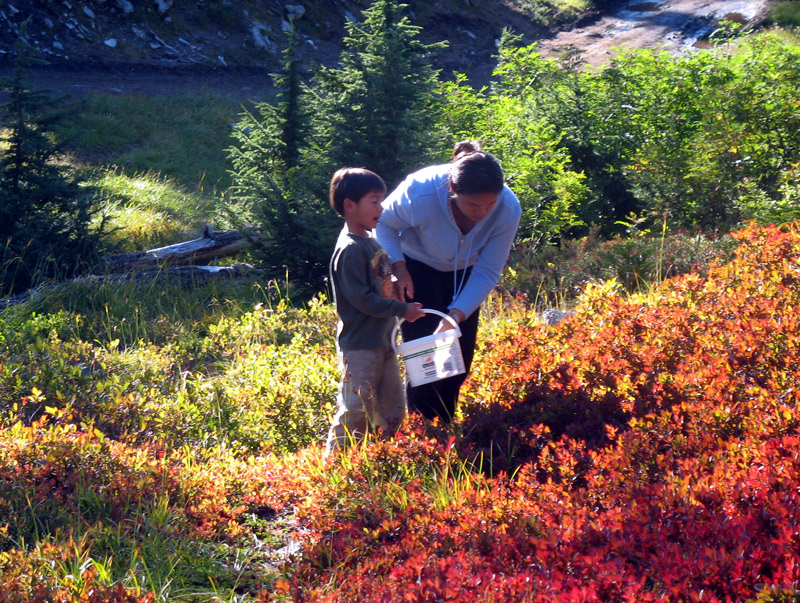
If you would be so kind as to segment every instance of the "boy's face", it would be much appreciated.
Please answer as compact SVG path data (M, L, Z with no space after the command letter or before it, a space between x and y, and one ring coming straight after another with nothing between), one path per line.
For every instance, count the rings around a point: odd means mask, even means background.
M346 200L346 209L347 213L346 218L348 224L356 233L364 235L366 232L375 228L382 213L383 209L381 204L384 198L384 193L378 190L371 191L365 195L357 202L350 200Z

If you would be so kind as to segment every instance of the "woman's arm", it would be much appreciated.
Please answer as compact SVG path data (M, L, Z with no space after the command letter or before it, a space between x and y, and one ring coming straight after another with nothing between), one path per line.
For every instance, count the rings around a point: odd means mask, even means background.
M503 213L498 216L498 222L494 230L479 254L464 288L448 307L463 311L465 316L471 315L483 302L498 283L509 256L510 251L516 236L521 214L519 204L512 192L513 201Z
M414 215L411 204L411 198L409 194L410 182L408 178L396 188L383 202L383 211L375 231L376 238L388 255L393 264L404 260L400 234L401 231L415 226Z
M383 212L376 228L375 235L379 243L388 254L392 265L392 272L396 279L395 285L398 299L402 301L414 298L414 285L406 266L405 258L402 247L400 232L414 225L414 218L409 195L409 190L412 180L408 178L399 185L383 203Z
M396 279L395 283L395 287L398 299L402 301L414 298L414 288L413 281L407 269L405 260L392 263L392 273Z

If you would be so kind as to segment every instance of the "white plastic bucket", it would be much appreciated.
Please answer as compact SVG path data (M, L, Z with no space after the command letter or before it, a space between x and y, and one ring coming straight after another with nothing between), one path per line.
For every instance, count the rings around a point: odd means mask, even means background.
M457 323L449 316L436 310L428 309L423 309L424 312L438 315L451 322L456 328L416 339L408 342L397 344L397 333L403 320L399 321L393 332L391 341L393 346L405 365L407 378L414 387L434 382L439 380L466 372L465 366L459 340L461 333Z

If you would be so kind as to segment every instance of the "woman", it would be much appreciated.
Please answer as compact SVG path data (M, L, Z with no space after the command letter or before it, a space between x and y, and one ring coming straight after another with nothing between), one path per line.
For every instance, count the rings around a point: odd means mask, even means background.
M462 335L460 341L467 373L417 387L406 386L409 411L418 412L430 420L438 416L445 424L453 418L460 387L469 372L475 349L480 305L498 283L515 237L521 214L520 204L513 192L505 185L502 169L496 159L480 150L480 144L475 141L463 141L455 145L453 161L449 164L430 166L408 176L384 201L384 210L376 230L378 241L390 256L400 298L421 302L424 307L448 313L459 325ZM414 323L404 322L401 328L404 342L454 327L449 322L428 314Z

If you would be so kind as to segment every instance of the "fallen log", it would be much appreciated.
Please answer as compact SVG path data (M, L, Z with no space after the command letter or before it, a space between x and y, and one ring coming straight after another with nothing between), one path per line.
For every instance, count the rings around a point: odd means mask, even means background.
M168 266L113 274L89 275L78 277L68 281L43 285L18 294L0 299L0 310L31 300L36 300L50 294L55 294L69 287L88 285L101 285L109 283L120 283L133 282L151 287L155 284L164 285L177 285L186 289L200 286L211 281L245 279L259 276L262 271L248 264L238 263L224 266Z
M178 284L183 287L195 287L212 280L249 278L262 272L250 265L239 263L227 266L216 266L206 265L209 261L237 255L249 245L249 239L236 231L214 233L210 226L206 226L201 237L189 241L150 250L125 253L103 258L101 274L82 276L66 282L48 284L0 300L0 310L71 285L134 281L140 283L168 282Z
M236 231L230 231L215 233L210 226L206 226L201 237L188 241L150 250L125 253L107 257L103 261L106 272L114 274L149 269L166 266L193 265L207 264L211 261L222 258L235 256L248 246L248 239Z

